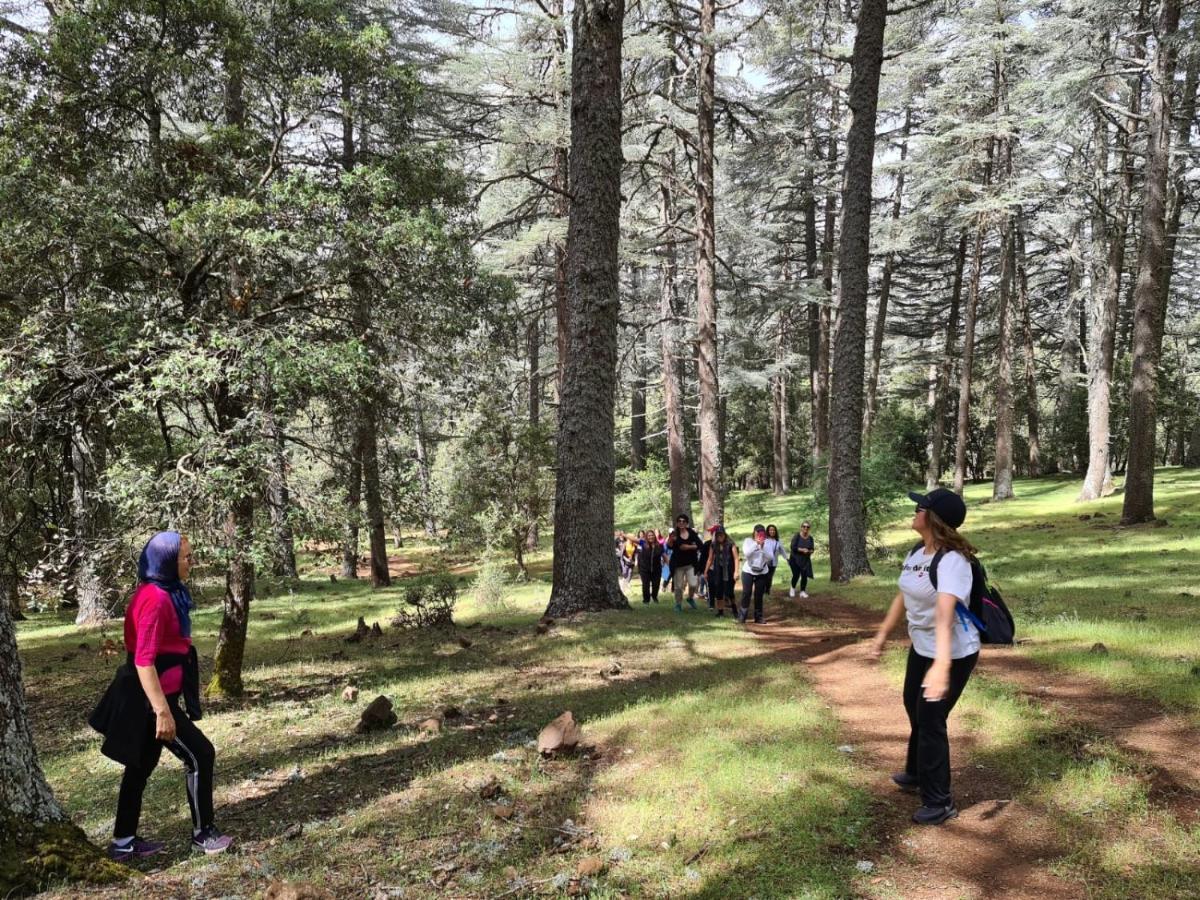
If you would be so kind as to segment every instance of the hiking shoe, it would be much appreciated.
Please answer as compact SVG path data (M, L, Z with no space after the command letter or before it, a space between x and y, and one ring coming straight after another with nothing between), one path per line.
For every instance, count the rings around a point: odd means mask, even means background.
M805 599L809 598L809 594L805 591L801 591L799 597Z
M161 852L166 845L162 842L145 840L136 836L126 844L120 845L115 842L110 842L107 853L110 859L119 862L127 862L133 859L152 856Z
M905 771L901 771L893 774L890 779L901 789L908 792L919 792L920 782L919 777L910 775Z
M695 610L698 608L693 597L688 597L687 602L691 609Z
M715 617L720 618L724 617L725 613L726 612L722 609L716 611Z
M674 608L676 612L682 612L683 610L682 606L680 603L676 603Z
M760 616L756 616L753 620L754 624L760 625L764 624L764 618Z
M959 813L955 806L951 805L931 807L923 805L912 815L912 822L921 825L938 825L949 819L957 817Z
M794 588L789 589L789 598L795 598L796 596L796 592Z
M228 850L233 845L233 838L223 835L214 827L210 826L193 837L192 846L194 850L210 855L222 853Z

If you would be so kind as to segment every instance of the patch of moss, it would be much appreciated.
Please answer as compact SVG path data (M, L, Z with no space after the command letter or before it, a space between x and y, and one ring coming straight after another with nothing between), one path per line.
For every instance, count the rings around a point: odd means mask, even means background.
M106 858L101 850L92 845L79 827L69 822L37 824L9 816L0 818L0 897L19 897L36 893L53 884L70 883L109 884L123 880L137 873Z

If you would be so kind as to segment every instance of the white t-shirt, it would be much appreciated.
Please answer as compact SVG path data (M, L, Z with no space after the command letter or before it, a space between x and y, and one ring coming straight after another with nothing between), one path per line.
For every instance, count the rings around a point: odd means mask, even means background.
M769 539L760 547L754 537L749 537L744 540L742 555L743 559L741 572L754 575L765 574L768 570L771 558L768 547Z
M920 547L906 558L899 581L899 589L903 595L910 638L916 654L931 659L936 658L936 637L935 626L937 593L951 593L965 604L969 602L972 580L970 562L958 551L947 551L939 562L937 572L938 587L936 591L929 580L928 571L933 556ZM955 615L952 624L951 658L957 659L972 655L980 650L979 634L974 624L967 621L965 628L959 616Z
M776 566L778 556L780 552L780 544L778 540L768 537L764 540L764 548L769 560L769 566L773 568Z

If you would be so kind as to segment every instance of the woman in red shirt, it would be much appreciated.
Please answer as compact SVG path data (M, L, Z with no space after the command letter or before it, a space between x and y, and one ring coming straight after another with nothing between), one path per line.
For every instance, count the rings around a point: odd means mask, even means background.
M192 648L190 612L194 605L185 583L193 561L189 539L176 532L158 532L144 547L138 565L139 584L127 606L124 624L125 646L149 707L137 764L127 764L121 783L113 841L108 851L114 859L123 860L152 855L162 850L163 843L139 839L137 832L145 784L157 765L164 746L183 763L193 827L193 848L208 854L224 852L232 843L232 839L219 833L213 825L213 796L214 747L191 719L199 717L198 703L188 703L188 714L180 706L180 696L184 689L185 666Z

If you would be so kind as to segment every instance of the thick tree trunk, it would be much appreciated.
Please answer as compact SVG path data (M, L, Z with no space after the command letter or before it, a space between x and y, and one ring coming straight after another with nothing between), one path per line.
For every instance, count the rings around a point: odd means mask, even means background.
M1011 219L1003 226L1001 242L1001 264L999 284L999 342L996 380L994 386L995 408L995 467L992 500L1002 501L1013 497L1013 462L1012 458L1014 409L1013 404L1013 332L1011 295L1013 243Z
M1144 198L1141 221L1141 242L1138 265L1133 338L1133 368L1129 410L1129 453L1126 471L1122 521L1125 525L1154 520L1154 478L1156 427L1156 376L1162 340L1160 312L1165 244L1166 194L1170 166L1171 122L1171 102L1178 47L1174 39L1178 31L1181 0L1163 0L1158 29L1147 136Z
M879 84L887 10L886 0L861 0L848 96L852 117L847 142L841 237L838 319L834 336L831 393L831 447L829 487L829 544L831 576L840 582L871 571L866 546L867 530L861 476L862 427L867 303L868 297L871 196Z
M567 81L566 73L568 42L564 0L548 0L547 10L554 25L554 36L548 70L558 88L553 93L554 101L560 121L568 118L570 98L566 89ZM555 240L553 248L556 337L557 358L556 379L557 392L561 395L562 381L568 342L567 251L565 239ZM555 218L565 224L570 211L568 147L556 142L553 154L553 171L552 184L555 190L553 208Z
M110 528L110 517L107 504L101 495L101 480L106 466L107 450L107 432L102 413L93 406L95 400L87 400L75 407L71 425L70 448L71 475L73 582L71 594L78 606L75 622L79 626L100 624L109 619L118 601L118 597L105 550Z
M1026 259L1026 248L1024 232L1020 217L1016 219L1015 271L1018 308L1021 316L1023 351L1023 368L1028 438L1028 476L1036 478L1041 474L1040 418L1037 387L1035 345L1032 327Z
M367 519L372 584L375 588L390 586L391 578L388 565L385 520L382 499L382 491L378 457L378 441L377 437L378 419L376 412L377 397L375 390L367 390L359 409L359 438L362 456L362 483Z
M1059 365L1059 375L1054 417L1054 443L1057 470L1061 472L1075 471L1079 461L1068 451L1065 427L1075 400L1082 349L1079 332L1080 304L1079 300L1081 259L1077 229L1070 245L1067 276L1067 303L1063 321L1063 334Z
M660 271L659 329L665 424L666 430L672 517L682 512L691 515L691 493L687 462L685 430L679 366L675 353L675 330L677 257L673 224L674 208L670 179L673 169L668 169L661 183L661 213L665 244L661 252ZM667 156L667 164L674 164L674 151Z
M697 252L696 265L699 385L700 495L704 524L709 525L723 521L722 449L719 416L720 397L718 363L714 183L715 105L715 0L700 0L698 70L696 193L696 214Z
M263 410L264 437L271 449L267 464L265 492L272 532L272 570L274 575L294 579L298 577L291 517L291 502L287 479L288 465L283 433L278 423L275 412L267 402Z
M964 330L956 423L954 491L962 495L966 479L970 404L973 373L973 361L985 228L982 216L977 227L964 321Z
M955 267L949 311L941 359L937 365L931 408L930 436L926 477L926 486L929 491L936 488L940 482L943 465L943 454L947 397L952 374L959 319L968 236L965 230L960 236L955 256Z
M1079 497L1079 501L1089 501L1113 493L1110 439L1111 385L1115 354L1115 343L1127 234L1128 214L1133 186L1132 143L1139 113L1140 91L1133 90L1131 102L1131 115L1118 135L1122 176L1119 182L1119 194L1111 217L1112 225L1105 233L1106 265L1099 291L1093 289L1089 310L1088 403L1089 462ZM1098 138L1108 131L1100 118L1097 131ZM1096 150L1103 160L1108 155L1102 144Z
M576 0L573 11L570 180L573 193L588 202L571 204L567 250L569 345L563 374L558 426L558 457L554 520L553 587L546 615L557 617L587 610L629 607L620 589L612 557L614 478L613 446L618 304L618 259L621 171L621 58L624 0Z
M867 384L866 407L863 424L864 440L869 442L871 429L877 415L879 378L887 315L896 258L895 250L889 250L886 254L882 273L879 298L873 330L870 366ZM900 166L897 175L891 211L892 222L898 222L901 216L908 142L911 120L911 110L906 109L904 124L901 131Z

